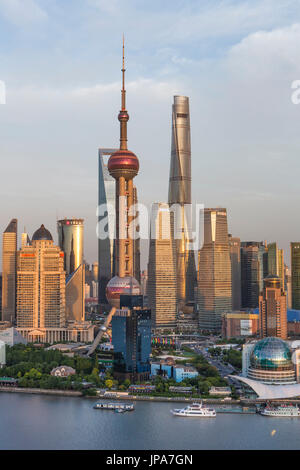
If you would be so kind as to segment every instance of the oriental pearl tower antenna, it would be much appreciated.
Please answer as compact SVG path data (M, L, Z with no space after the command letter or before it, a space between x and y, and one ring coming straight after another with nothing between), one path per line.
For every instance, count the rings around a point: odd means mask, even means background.
M121 294L140 294L140 287L138 281L133 277L134 267L133 259L134 255L133 222L134 216L129 214L130 207L134 204L133 179L138 173L139 169L139 162L137 156L127 148L127 124L129 117L126 107L125 72L124 35L123 38L122 82L121 99L121 109L118 116L120 124L120 149L110 156L107 167L110 174L116 181L116 263L117 275L108 282L106 290L106 295L109 302L114 307L119 308Z

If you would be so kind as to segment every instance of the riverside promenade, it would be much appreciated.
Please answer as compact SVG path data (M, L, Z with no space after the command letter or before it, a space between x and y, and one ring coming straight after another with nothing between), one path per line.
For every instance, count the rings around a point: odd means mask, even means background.
M44 395L62 396L77 397L81 397L82 393L79 391L66 390L46 389L31 388L9 387L0 387L0 392L19 393L35 394Z

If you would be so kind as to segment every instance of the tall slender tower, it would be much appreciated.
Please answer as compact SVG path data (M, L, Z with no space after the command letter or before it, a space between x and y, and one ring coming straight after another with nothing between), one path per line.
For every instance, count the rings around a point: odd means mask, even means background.
M176 242L177 295L178 305L181 310L187 302L194 300L194 291L196 280L196 270L195 266L194 253L186 248L191 238L190 218L187 213L188 205L191 205L191 151L190 128L189 98L184 96L174 96L174 103L172 107L172 134L171 157L169 185L169 194L168 201L170 205L177 205L176 216L174 226Z
M121 105L121 109L118 116L120 123L120 149L110 156L107 167L110 174L116 181L116 276L111 279L107 285L106 290L106 295L109 302L112 306L119 308L121 294L140 294L140 287L138 282L134 277L134 239L135 217L130 210L134 203L134 197L133 178L138 174L139 168L139 162L137 156L127 148L127 124L129 117L126 107L125 74L124 43L123 38L123 55L122 78Z
M241 310L241 271L240 238L234 237L229 233L229 243L231 266L231 272L232 294L232 310Z
M16 265L17 243L17 219L12 219L3 234L2 257L3 272L2 279L2 321L8 321L13 323L15 321L16 313Z

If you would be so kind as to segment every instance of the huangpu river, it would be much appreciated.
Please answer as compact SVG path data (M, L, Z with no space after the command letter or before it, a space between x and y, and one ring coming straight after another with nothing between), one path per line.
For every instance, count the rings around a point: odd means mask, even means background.
M300 418L268 418L255 414L218 414L216 418L184 418L172 416L170 410L181 405L177 403L161 403L135 402L135 411L117 414L111 411L93 409L94 399L19 394L0 392L0 450L71 450L75 449L88 450L144 450L177 450L214 449L222 450L253 449L300 449Z

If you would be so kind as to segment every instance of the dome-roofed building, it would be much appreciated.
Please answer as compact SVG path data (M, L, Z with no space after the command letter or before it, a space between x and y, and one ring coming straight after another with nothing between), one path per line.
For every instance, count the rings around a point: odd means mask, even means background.
M268 384L285 384L296 383L295 371L295 367L292 360L292 353L288 344L282 339L274 337L267 337L257 342L253 349L250 358L250 366L248 370L248 378Z
M32 241L45 240L49 241L53 241L52 235L51 235L50 231L46 229L44 225L42 224L40 228L38 230L37 229L33 235L32 240Z

